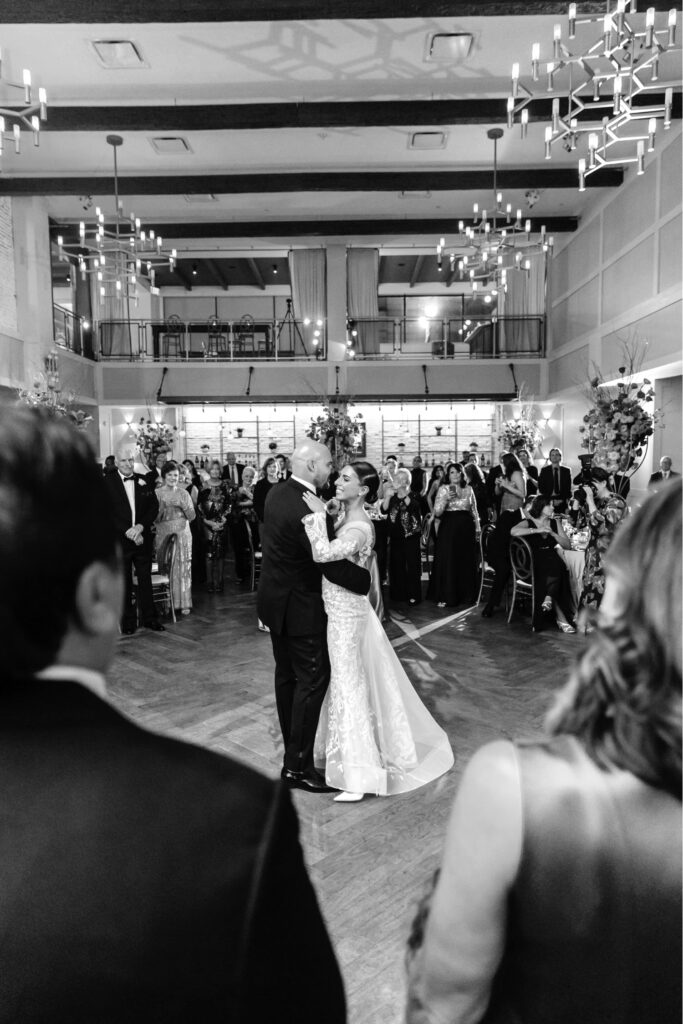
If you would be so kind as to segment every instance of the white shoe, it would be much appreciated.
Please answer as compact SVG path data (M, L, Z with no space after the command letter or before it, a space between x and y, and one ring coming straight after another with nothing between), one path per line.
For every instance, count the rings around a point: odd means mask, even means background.
M357 802L362 800L364 795L363 793L357 793L342 791L334 799L335 802Z

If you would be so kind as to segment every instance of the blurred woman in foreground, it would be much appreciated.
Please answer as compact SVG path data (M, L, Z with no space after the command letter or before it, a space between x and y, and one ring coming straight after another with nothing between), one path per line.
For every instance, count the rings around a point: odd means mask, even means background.
M606 558L607 584L593 639L549 715L546 742L522 744L499 740L478 750L466 769L452 812L440 874L422 942L415 936L408 1024L498 1022L529 1024L672 1024L681 1020L681 482L650 499L618 532Z

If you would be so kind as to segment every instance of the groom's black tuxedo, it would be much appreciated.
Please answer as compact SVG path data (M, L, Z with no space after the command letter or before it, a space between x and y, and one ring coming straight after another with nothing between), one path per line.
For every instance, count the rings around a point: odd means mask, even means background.
M344 1024L344 987L303 861L296 818L287 789L228 758L140 728L81 684L27 678L0 681L0 791L3 797L0 836L0 1024L132 1024L185 1024L189 1021L241 1024Z
M153 539L152 528L159 509L158 500L146 477L136 473L132 475L135 510L135 515L133 524L130 505L121 475L118 471L105 476L104 482L108 492L115 527L119 536L123 557L126 588L122 627L135 626L135 614L133 602L132 568L135 564L143 621L148 622L156 618L152 594L151 571L153 552ZM126 531L135 523L143 526L142 542L139 546L125 536Z
M304 485L291 478L271 488L266 499L262 537L262 564L257 603L259 618L269 627L275 660L275 688L277 709L284 742L284 769L309 775L313 772L313 746L323 699L329 683L330 668L326 640L326 619L321 592L322 575L335 583L358 594L367 594L370 586L370 573L347 560L322 563L315 563L302 520L310 511L303 499Z

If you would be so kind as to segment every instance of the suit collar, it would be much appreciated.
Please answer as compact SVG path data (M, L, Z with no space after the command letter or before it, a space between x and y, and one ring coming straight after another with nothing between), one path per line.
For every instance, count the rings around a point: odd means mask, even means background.
M293 474L288 478L288 481L291 481L297 484L302 488L310 491L315 494L316 490L314 486L309 482L305 481Z

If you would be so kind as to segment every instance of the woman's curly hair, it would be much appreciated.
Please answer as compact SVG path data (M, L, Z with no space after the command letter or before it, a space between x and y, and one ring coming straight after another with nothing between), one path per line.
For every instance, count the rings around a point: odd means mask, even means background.
M594 760L604 768L617 767L628 771L650 784L681 797L681 484L680 480L652 496L620 529L610 547L606 561L607 576L612 585L612 599L606 601L588 651L583 655L549 716L547 726L551 734L570 733L579 737Z

